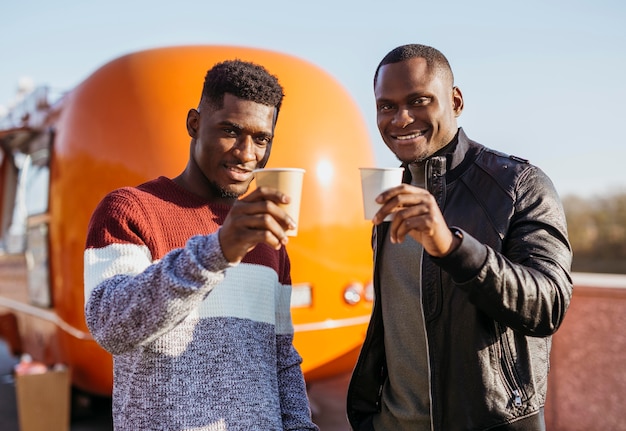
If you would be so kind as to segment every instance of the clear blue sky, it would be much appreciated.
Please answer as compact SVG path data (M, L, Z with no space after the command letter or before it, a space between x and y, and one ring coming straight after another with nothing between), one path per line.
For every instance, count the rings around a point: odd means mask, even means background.
M153 47L188 44L231 44L271 49L295 55L322 67L344 85L359 106L370 131L378 165L396 165L396 160L382 143L376 129L371 77L381 57L397 45L415 42L436 46L448 56L466 101L460 124L471 138L496 149L529 159L550 175L561 195L576 194L583 196L601 195L626 190L626 145L623 128L626 121L626 3L622 0L493 1L371 0L359 1L321 0L302 2L292 0L270 1L134 0L99 2L64 0L4 0L0 5L0 105L9 105L14 98L19 78L26 76L57 91L69 90L104 63L129 52Z

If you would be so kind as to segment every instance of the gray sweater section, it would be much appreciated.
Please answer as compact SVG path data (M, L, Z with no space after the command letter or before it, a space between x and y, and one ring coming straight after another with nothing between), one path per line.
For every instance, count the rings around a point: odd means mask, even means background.
M116 430L140 431L177 430L195 431L200 430L318 430L312 422L300 366L301 359L292 345L293 334L289 310L290 286L281 285L276 274L271 268L254 264L242 264L232 267L223 259L216 234L191 238L183 249L174 250L138 274L117 274L96 284L89 293L85 312L89 328L97 341L114 355L114 425ZM121 267L132 267L134 262L146 260L145 250L133 245L120 245L85 251L85 280L93 279L99 262L124 262ZM156 289L144 288L151 285L160 287Z

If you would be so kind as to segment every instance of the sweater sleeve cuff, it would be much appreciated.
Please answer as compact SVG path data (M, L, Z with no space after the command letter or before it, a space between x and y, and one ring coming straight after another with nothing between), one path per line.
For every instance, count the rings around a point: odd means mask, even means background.
M195 257L196 261L206 269L210 271L219 271L238 265L235 263L231 263L225 258L220 245L217 232L207 235L201 235L195 236L189 239L187 245L191 252Z
M487 250L485 246L473 237L457 227L451 227L453 234L461 240L457 248L447 255L439 258L430 256L433 261L446 272L450 274L456 283L463 283L469 281L477 275L487 259Z

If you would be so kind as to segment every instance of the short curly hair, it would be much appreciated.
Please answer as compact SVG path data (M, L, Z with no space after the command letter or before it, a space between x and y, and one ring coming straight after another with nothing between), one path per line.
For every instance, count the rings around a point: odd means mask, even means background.
M385 65L405 61L414 58L424 58L427 64L428 70L440 73L445 77L449 79L454 86L454 76L450 65L446 57L438 50L429 46L418 44L405 44L397 47L390 51L381 61L376 69L373 82L376 84L380 68Z
M223 107L224 94L229 93L239 98L276 108L276 115L279 112L284 95L284 91L276 76L272 75L262 66L251 62L235 59L221 62L216 64L206 73L202 93L202 100L217 108Z

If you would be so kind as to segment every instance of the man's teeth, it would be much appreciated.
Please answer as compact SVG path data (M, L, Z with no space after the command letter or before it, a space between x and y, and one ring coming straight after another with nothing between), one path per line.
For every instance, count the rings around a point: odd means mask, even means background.
M423 135L423 132L416 132L408 135L404 135L400 136L401 135L396 136L396 139L401 140L408 140L416 138Z

